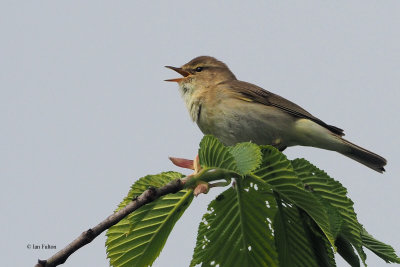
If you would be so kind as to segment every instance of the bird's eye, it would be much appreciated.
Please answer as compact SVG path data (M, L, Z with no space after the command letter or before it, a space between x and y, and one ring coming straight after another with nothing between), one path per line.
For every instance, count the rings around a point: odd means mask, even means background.
M197 72L201 72L203 69L203 67L198 67L194 70Z

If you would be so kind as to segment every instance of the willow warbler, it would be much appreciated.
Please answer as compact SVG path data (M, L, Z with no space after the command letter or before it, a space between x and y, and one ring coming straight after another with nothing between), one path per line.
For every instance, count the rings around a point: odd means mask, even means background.
M195 58L181 67L166 66L182 75L182 77L168 80L179 84L179 89L192 119L204 134L209 134L213 135L226 145L233 145L239 142L250 141L260 145L272 145L283 151L286 147L298 145L314 147L336 151L378 172L382 173L387 162L383 157L354 144L342 138L344 134L342 129L328 124L315 117L304 109L288 100L253 84L238 80L225 63L209 56L201 56Z

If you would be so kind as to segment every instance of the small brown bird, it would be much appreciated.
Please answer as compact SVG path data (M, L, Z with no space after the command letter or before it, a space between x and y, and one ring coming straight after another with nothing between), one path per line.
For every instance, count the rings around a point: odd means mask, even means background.
M250 83L237 80L226 64L210 56L199 56L179 68L166 66L182 75L184 77L166 80L166 81L178 82L180 91L192 119L199 127L204 134L211 134L215 136L226 145L233 145L239 142L250 141L260 145L272 145L283 151L286 147L298 145L315 147L335 151L355 160L378 172L382 173L387 162L384 158L342 138L344 134L342 129L325 123L297 105L279 96Z

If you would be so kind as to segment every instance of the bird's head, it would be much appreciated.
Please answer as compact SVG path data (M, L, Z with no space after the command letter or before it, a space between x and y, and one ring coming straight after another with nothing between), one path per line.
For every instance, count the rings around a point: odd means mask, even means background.
M237 79L234 75L229 69L226 64L212 57L208 56L201 56L193 59L187 63L180 67L165 66L175 71L182 75L183 77L165 80L165 81L178 82L180 86L189 90L194 90L214 86L222 82Z

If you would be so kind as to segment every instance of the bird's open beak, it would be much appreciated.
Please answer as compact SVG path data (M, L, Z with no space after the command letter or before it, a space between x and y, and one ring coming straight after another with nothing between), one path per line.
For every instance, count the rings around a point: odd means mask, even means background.
M189 76L190 73L186 71L185 71L181 68L174 67L170 66L165 66L165 67L173 70L177 72L183 76L182 78L178 78L170 79L165 80L165 81L172 82L181 82L185 77Z

